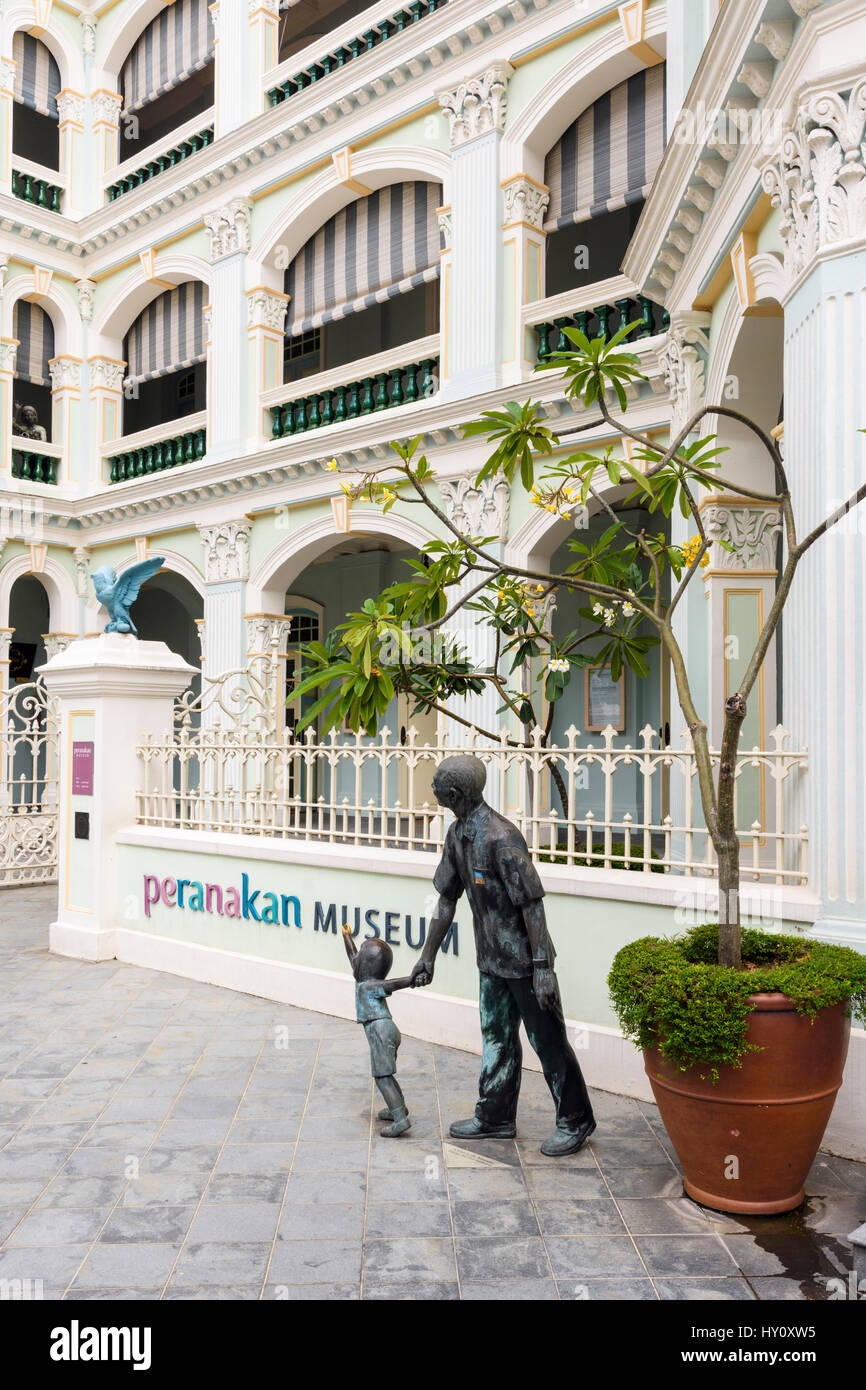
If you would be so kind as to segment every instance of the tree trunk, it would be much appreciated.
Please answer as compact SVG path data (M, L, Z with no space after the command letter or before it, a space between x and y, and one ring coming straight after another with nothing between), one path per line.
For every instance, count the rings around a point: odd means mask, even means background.
M715 841L719 870L719 965L742 969L739 891L739 843L736 832L734 805L737 751L742 724L747 712L746 702L738 692L725 701L725 721L721 745L718 787L718 834Z

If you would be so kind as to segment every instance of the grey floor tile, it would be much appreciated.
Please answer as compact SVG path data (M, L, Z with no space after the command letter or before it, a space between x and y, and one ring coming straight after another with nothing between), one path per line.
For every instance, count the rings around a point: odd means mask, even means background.
M74 1282L73 1287L115 1288L130 1287L149 1287L166 1282L179 1248L179 1244L125 1242L111 1245L99 1241L91 1250L80 1272Z
M102 1207L109 1210L126 1186L126 1179L121 1174L110 1177L87 1177L59 1176L45 1189L38 1202L38 1208L71 1208Z
M366 1182L364 1173L335 1171L321 1174L292 1172L286 1191L286 1202L290 1204L300 1203L305 1204L320 1202L329 1204L340 1203L356 1204L364 1201Z
M172 1283L166 1289L163 1295L164 1301L257 1301L260 1297L260 1285L221 1285L215 1284L184 1287L182 1283Z
M292 1165L293 1145L266 1143L247 1144L235 1143L227 1143L220 1154L216 1169L217 1174L256 1175L270 1175L287 1174Z
M184 1245L171 1280L172 1286L183 1287L187 1285L216 1284L242 1285L256 1283L261 1287L264 1281L271 1248L270 1242L236 1241L208 1241L200 1243L189 1242Z
M626 1236L576 1236L572 1237L548 1237L545 1243L555 1277L559 1280L570 1277L585 1278L608 1276L646 1276L647 1271L630 1238Z
M537 1236L539 1232L538 1221L533 1207L529 1201L512 1199L498 1200L458 1201L452 1199L451 1209L453 1214L454 1232L456 1236L507 1236L516 1235Z
M144 1172L127 1184L121 1199L121 1205L126 1208L138 1208L164 1205L185 1206L194 1205L201 1199L208 1181L208 1173L175 1173L169 1172L149 1173Z
M420 1280L404 1281L393 1283L383 1279L365 1277L361 1297L365 1301L407 1301L423 1303L458 1300L460 1296L458 1281L428 1281Z
M451 1213L447 1203L438 1201L429 1203L417 1202L387 1202L372 1204L367 1208L366 1233L367 1240L409 1237L450 1237L452 1233Z
M320 1203L286 1203L279 1222L278 1234L281 1239L298 1240L341 1240L360 1239L364 1233L364 1202L360 1201L353 1204L340 1203L336 1204ZM402 1209L412 1210L417 1204L403 1204ZM442 1207L447 1217L447 1206Z
M710 1235L671 1235L667 1236L639 1236L635 1238L637 1247L644 1260L650 1275L673 1276L691 1276L708 1275L733 1276L737 1271L729 1252L717 1237Z
M538 1222L544 1235L559 1236L606 1234L626 1234L626 1227L613 1200L608 1198L592 1198L584 1201L569 1199L539 1199L537 1203Z
M357 1301L360 1297L360 1284L343 1283L339 1284L329 1284L321 1283L300 1285L269 1283L265 1286L264 1299L270 1301Z
M450 1168L448 1172L448 1186L452 1202L471 1201L527 1200L527 1186L520 1168L499 1170Z
M685 1196L672 1198L633 1198L617 1197L617 1203L629 1231L635 1235L706 1234L716 1229L717 1223L700 1207ZM721 1226L725 1223L721 1221L717 1225Z
M732 1277L710 1278L703 1277L689 1278L655 1278L654 1282L660 1299L664 1301L693 1301L708 1302L731 1301L755 1301L755 1295L744 1278L736 1275Z
M100 1236L100 1241L112 1244L127 1242L181 1242L186 1235L195 1211L195 1206L166 1205L160 1203L144 1206L120 1206L113 1212Z
M76 1245L93 1241L97 1236L110 1212L110 1206L97 1208L81 1209L38 1209L33 1211L22 1220L8 1240L8 1247L32 1246L43 1247L55 1245Z
M658 1296L649 1278L621 1278L587 1277L582 1279L559 1278L557 1282L561 1299L568 1301L658 1301Z
M461 1280L461 1296L464 1301L488 1301L492 1302L515 1301L557 1301L560 1295L554 1279L529 1279L497 1281L473 1281Z
M241 1241L272 1241L276 1230L280 1210L276 1203L244 1204L215 1203L201 1205L187 1236L191 1243L218 1241L229 1243Z
M0 1279L18 1279L41 1280L45 1288L64 1288L72 1278L90 1248L88 1244L73 1245L54 1245L39 1247L12 1247L7 1245L0 1253Z
M499 1279L506 1273L513 1278L547 1279L552 1277L544 1242L539 1236L521 1235L517 1237L458 1237L456 1243L458 1264L461 1281L487 1281Z
M215 1174L211 1179L207 1187L205 1200L210 1203L278 1203L282 1202L286 1186L286 1176Z
M220 1151L217 1145L189 1147L172 1147L157 1141L141 1159L141 1174L210 1172L216 1164Z
M268 1283L296 1285L311 1284L359 1284L361 1276L362 1244L360 1240L337 1240L305 1241L282 1239L276 1242L268 1274Z
M364 1255L364 1283L368 1279L391 1283L410 1281L450 1282L456 1278L454 1243L450 1238L420 1237L399 1237L366 1241Z
M610 1167L605 1170L605 1177L609 1190L615 1198L652 1198L656 1197L673 1198L683 1197L682 1177L672 1168L659 1164L647 1168L635 1167Z

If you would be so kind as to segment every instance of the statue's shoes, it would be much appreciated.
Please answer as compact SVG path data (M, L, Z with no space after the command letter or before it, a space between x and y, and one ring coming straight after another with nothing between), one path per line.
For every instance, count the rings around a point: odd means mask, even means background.
M412 1126L406 1109L396 1112L393 1122L380 1130L381 1137L396 1137L405 1132Z
M389 1108L385 1107L378 1112L377 1119L381 1121L392 1121L395 1117ZM408 1109L406 1113L408 1114Z
M587 1121L577 1129L567 1128L558 1126L553 1135L542 1143L541 1152L547 1156L558 1157L576 1153L596 1129L596 1122L594 1118Z
M495 1126L487 1125L475 1116L467 1120L452 1123L449 1130L450 1137L461 1139L503 1138L514 1138L516 1134L516 1126L512 1124L506 1124Z

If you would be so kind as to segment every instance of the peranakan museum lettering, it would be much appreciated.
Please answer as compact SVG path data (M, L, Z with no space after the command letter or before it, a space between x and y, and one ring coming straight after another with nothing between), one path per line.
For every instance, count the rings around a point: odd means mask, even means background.
M241 873L241 887L147 874L143 876L144 912L148 919L156 906L198 912L275 926L303 928L300 898L251 887L249 874ZM364 939L380 938L393 947L404 943L414 950L421 950L426 939L427 919L395 911L316 901L313 910L313 928L315 932L338 934L344 922L350 924L354 938L364 931ZM441 946L442 952L458 955L458 923L454 921Z

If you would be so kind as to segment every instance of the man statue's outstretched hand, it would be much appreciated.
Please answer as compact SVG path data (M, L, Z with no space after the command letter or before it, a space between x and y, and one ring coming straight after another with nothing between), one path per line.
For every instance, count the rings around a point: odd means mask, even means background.
M433 981L434 967L432 962L427 962L422 959L417 962L413 968L410 978L412 983L412 988L429 985Z
M561 1011L561 1006L557 979L553 970L549 967L535 967L533 978L533 990L539 1005L544 1010Z

